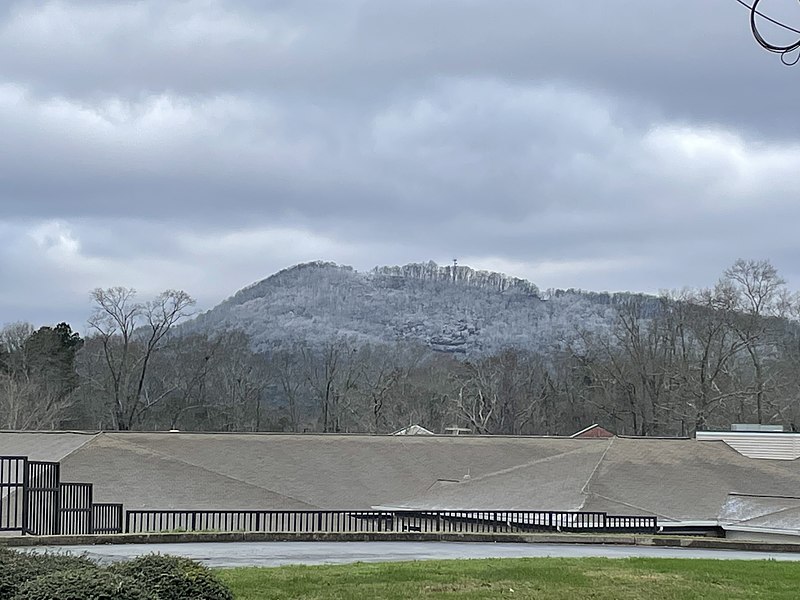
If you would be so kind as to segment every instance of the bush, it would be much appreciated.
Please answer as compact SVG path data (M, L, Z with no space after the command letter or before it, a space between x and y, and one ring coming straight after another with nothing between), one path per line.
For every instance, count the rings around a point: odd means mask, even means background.
M108 568L113 572L136 579L152 592L156 600L232 600L233 596L227 586L217 579L211 571L200 563L185 558L165 555L151 554L126 562L116 564Z
M40 576L20 586L12 600L153 600L153 596L148 592L140 582L132 578L123 576L104 569L96 569L90 570L85 568L66 571L62 571Z
M97 569L97 565L86 557L54 553L44 553L18 552L6 549L0 547L0 599L6 599L11 598L20 586L27 582L40 576L60 571L75 570L83 571Z

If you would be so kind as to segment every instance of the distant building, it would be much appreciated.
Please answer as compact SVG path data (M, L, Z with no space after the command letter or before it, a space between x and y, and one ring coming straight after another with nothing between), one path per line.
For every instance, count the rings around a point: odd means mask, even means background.
M614 434L597 424L594 424L570 436L572 438L609 438L614 437Z
M399 436L400 435L434 435L433 432L417 424L413 424L392 433L391 435Z
M450 427L446 427L444 430L446 434L456 436L464 434L470 434L471 432L470 428L465 428L457 426L452 426Z
M783 432L783 426L751 425L736 424L732 426L732 431L697 431L696 439L702 441L722 441L739 453L749 458L793 461L800 458L800 433L793 433Z

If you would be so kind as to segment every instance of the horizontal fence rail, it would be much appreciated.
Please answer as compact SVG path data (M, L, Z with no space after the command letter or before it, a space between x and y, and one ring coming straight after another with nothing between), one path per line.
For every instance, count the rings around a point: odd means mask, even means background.
M125 533L198 532L332 533L411 532L434 533L516 533L558 531L567 532L597 532L657 533L656 517L644 516L615 516L600 512L516 511L282 511L222 510L128 510L125 519Z

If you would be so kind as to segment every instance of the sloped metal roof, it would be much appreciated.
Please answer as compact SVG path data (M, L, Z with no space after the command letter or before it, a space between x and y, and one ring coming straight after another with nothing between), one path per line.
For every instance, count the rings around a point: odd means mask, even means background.
M92 440L99 434L95 432L40 432L18 431L0 431L0 456L26 456L32 460L60 461L68 455Z
M723 525L735 525L756 528L762 528L792 530L800 533L800 497L774 496L732 493L728 495L719 513L718 520Z
M618 514L653 514L665 520L715 520L731 492L792 497L800 488L800 461L772 461L748 459L721 441L638 438L584 439L530 437L313 435L229 433L109 433L75 438L75 434L18 434L0 432L0 447L8 448L18 440L41 440L36 457L61 460L64 480L94 482L97 501L124 502L128 508L265 509L369 509L376 506L475 510L604 510ZM17 454L33 446L16 443Z

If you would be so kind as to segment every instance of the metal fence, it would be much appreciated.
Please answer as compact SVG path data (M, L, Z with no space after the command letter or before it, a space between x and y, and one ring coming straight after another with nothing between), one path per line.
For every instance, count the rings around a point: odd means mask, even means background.
M34 535L57 535L60 531L60 463L28 460L25 485L23 489L24 503L23 519L24 523L23 533Z
M608 532L628 532L652 528L652 534L657 531L656 517L619 515L607 515L605 519L605 530Z
M123 522L124 514L123 505L118 503L92 503L92 533L99 534L112 534L123 533Z
M123 508L121 504L97 504L93 502L93 486L89 483L69 483L60 481L60 464L55 462L34 461L22 456L0 456L0 530L32 535L78 535L98 533L123 533Z
M245 510L233 511L211 510L130 510L126 512L125 527L126 533L146 533L196 531L219 532L322 533L416 532L429 533L517 533L554 531L571 532L606 532L655 533L657 529L656 517L642 516L615 516L600 512L516 511L255 511Z
M27 470L27 461L25 457L2 456L0 460L0 531L17 531L22 532L24 528L24 494L25 478Z
M59 510L59 533L65 535L78 535L93 531L93 510L92 506L93 492L93 484L83 483L60 483L61 496Z
M657 533L656 517L609 515L603 512L542 511L501 511L493 510L439 511L411 510L383 511L157 510L130 510L124 513L122 503L93 503L93 486L89 483L60 482L60 463L36 461L17 456L0 456L0 531L14 531L32 535L66 535L202 531L217 532L320 533L418 532L427 533L517 533L554 531L571 532L598 532Z

